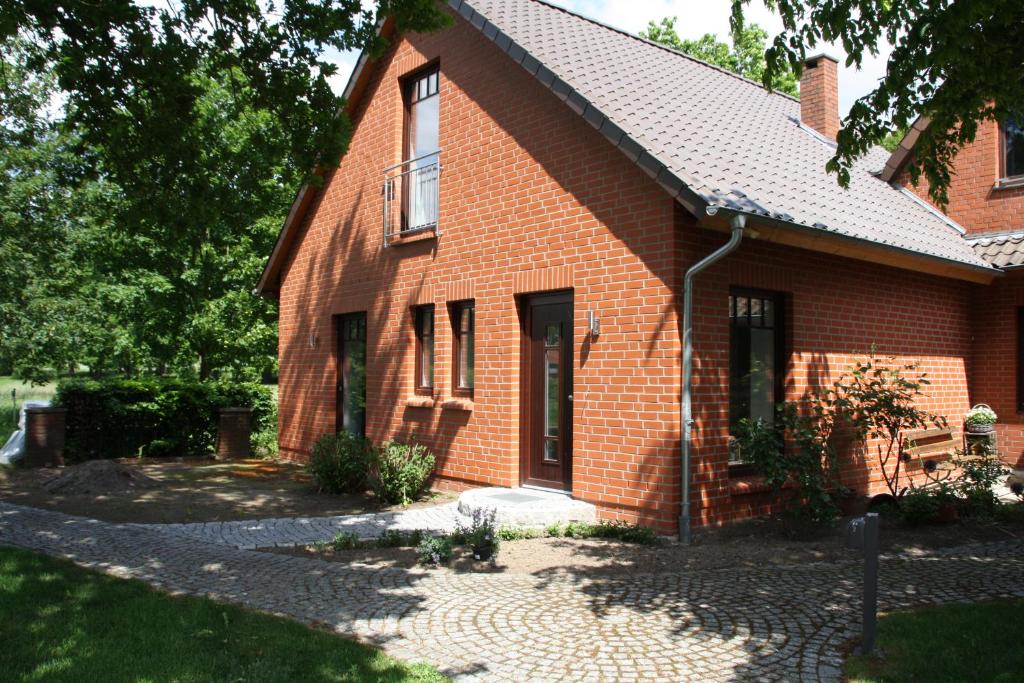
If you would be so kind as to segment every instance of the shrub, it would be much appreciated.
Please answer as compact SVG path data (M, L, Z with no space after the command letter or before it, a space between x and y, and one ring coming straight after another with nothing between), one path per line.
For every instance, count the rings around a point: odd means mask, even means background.
M340 532L329 543L329 547L334 550L343 550L356 549L362 547L362 542L357 534L353 532Z
M960 473L951 485L953 492L961 498L960 512L968 516L991 516L999 503L992 489L1011 471L994 454L986 455L976 459L964 458L958 455L953 461L960 469Z
M900 502L899 511L902 518L907 524L918 525L932 521L937 515L941 504L940 499L929 490L921 488L912 488L905 493Z
M374 546L379 548L418 547L424 538L424 532L420 530L414 530L406 532L393 529L387 529L374 542Z
M520 527L502 527L497 530L497 537L503 541L511 541L531 539L540 537L541 533L539 530L530 528Z
M390 504L400 504L405 505L414 500L425 491L428 480L433 471L435 459L422 444L405 444L390 440L375 451L372 464L370 482L374 492L380 500Z
M272 393L267 387L254 383L204 382L159 378L129 380L116 378L100 380L74 378L62 381L57 387L54 403L67 409L67 425L65 455L70 463L94 459L145 456L201 456L212 452L215 447L219 408L235 406L251 408L253 433L258 434L271 424L276 431L275 405Z
M343 431L336 434L327 434L318 439L313 447L307 469L317 485L318 491L331 494L346 493L358 493L366 490L373 450L368 439Z
M420 562L424 564L433 565L445 565L452 559L453 553L453 543L450 537L444 536L424 538L417 547L417 555Z
M483 557L490 557L497 552L500 542L494 523L495 515L495 510L475 509L469 525L464 525L460 522L455 534L462 542L471 546L476 559L483 559Z
M607 538L643 545L655 545L658 541L658 536L654 529L621 521L604 521L590 525L589 536L597 538Z

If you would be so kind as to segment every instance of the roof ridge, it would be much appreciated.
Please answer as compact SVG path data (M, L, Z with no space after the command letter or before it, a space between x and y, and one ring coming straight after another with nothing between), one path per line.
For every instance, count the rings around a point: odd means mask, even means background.
M723 67L713 64L689 54L655 41L645 38L586 15L578 11L569 9L544 0L530 0L538 4L543 5L628 37L642 43L647 44L727 75L754 86L767 94L776 95L788 100L799 103L799 98L789 95L778 90L765 88L763 84L736 73ZM718 39L717 34L713 34Z

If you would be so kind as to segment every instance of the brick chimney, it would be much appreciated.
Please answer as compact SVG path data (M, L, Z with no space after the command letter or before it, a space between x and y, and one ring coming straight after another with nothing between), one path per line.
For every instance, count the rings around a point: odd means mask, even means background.
M840 128L838 86L838 60L826 54L820 54L807 58L800 81L800 116L802 123L834 141Z

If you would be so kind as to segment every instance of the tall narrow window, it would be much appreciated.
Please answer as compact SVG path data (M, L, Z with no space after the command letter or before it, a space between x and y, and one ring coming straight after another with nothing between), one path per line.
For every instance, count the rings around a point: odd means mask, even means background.
M415 377L417 393L432 393L434 385L434 305L429 305L415 307L415 318L417 346L416 369Z
M474 387L475 324L475 305L473 301L462 301L451 305L451 316L453 327L454 350L453 359L454 376L453 391L454 395L472 396Z
M744 418L774 422L776 404L782 399L783 342L782 297L779 293L747 290L734 290L729 298L730 334L730 364L729 368L730 390L729 415L730 432L735 433L736 426ZM735 449L730 449L730 462L738 462L741 456Z
M338 357L337 428L362 437L365 433L366 393L366 314L362 312L341 316L338 320Z
M407 167L403 189L403 210L402 231L420 230L436 225L438 213L439 147L439 72L436 67L429 71L420 73L406 81L406 125L405 138Z
M1003 177L1024 176L1024 115L1009 117L1003 126Z

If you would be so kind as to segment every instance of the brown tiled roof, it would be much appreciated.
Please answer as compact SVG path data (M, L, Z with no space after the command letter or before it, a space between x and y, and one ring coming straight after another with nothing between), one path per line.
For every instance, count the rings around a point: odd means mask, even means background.
M533 0L453 0L449 4L599 130L686 205L712 205L753 213L788 223L973 266L988 267L963 238L961 229L934 209L877 177L890 155L877 147L853 166L849 189L842 189L824 167L835 151L835 144L800 124L798 101L696 59L546 3Z
M1016 232L1007 234L991 235L976 237L968 240L977 255L991 265L1000 268L1011 268L1024 265L1024 232Z

